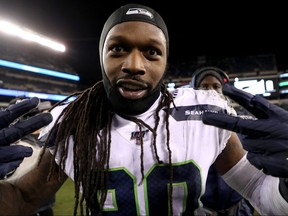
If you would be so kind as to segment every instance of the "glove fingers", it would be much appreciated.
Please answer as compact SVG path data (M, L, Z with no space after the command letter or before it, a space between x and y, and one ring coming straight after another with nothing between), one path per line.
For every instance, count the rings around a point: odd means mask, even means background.
M270 140L261 139L263 140L253 139L248 138L250 137L244 136L240 136L240 140L242 144L244 149L248 151L259 152L263 153L267 152L271 153L280 152L284 152L288 151L288 148L286 142L288 141L284 140L277 140L273 142L273 144L272 145Z
M25 146L21 145L12 145L10 146L6 146L0 147L0 163L4 163L20 159L23 159L24 157L28 157L32 155L33 151L34 150L30 147Z
M3 145L7 145L16 141L22 137L35 131L49 124L52 120L52 115L49 113L41 113L28 119L24 121L19 122L7 128L0 130L0 145L5 146Z
M211 113L207 112L203 114L202 119L203 123L210 125L211 125L225 129L239 133L247 135L250 135L257 136L265 134L265 130L261 128L259 131L259 126L261 126L264 124L260 120L256 121L254 120L242 119L238 117L235 117L224 114L216 113Z
M287 111L284 110L284 109L277 105L275 105L271 103L267 100L264 98L260 96L255 96L251 103L252 103L253 107L257 108L257 110L261 110L266 113L271 117L273 116L274 118L279 120L282 121L287 121L288 119ZM256 116L257 118L257 113ZM258 118L260 118L259 116Z
M281 139L283 140L288 139L287 127L285 123L279 122L272 120L260 119L256 120L252 119L244 119L220 113L213 113L207 112L203 114L202 119L203 123L210 125L216 126L221 128L237 132L243 134L247 135L261 139L265 138L274 139L277 137L277 139Z
M0 111L0 129L6 127L16 119L29 111L34 108L36 108L39 103L40 99L36 97L32 97L34 98L24 100L16 104L13 104L11 105L6 109L2 111Z
M236 88L236 87L227 84L223 86L223 94L228 96L230 98L238 103L246 109L256 117L260 119L266 119L267 117L272 115L278 119L281 118L281 120L288 120L288 116L286 111L280 107L271 103L263 97L261 96L255 96L251 94Z
M17 159L19 160L12 161L8 163L0 163L0 179L3 179L8 175L12 174L18 166L22 163L23 159Z
M252 114L256 117L259 118L267 117L267 114L261 110L255 109L255 107L253 107L252 101L253 101L255 96L251 94L237 88L228 84L224 84L226 85L223 85L223 94L227 96L231 99L235 101L246 109Z
M223 87L222 92L223 90L223 94L227 96L233 100L234 100L241 105L245 107L249 105L250 103L250 102L254 96L254 95L251 94L237 88L233 86L228 84L224 84Z
M263 172L269 175L276 176L274 177L288 178L288 162L287 158L288 156L288 152L275 154L269 155L260 155L249 152L248 151L247 158L252 165L259 169L263 169Z

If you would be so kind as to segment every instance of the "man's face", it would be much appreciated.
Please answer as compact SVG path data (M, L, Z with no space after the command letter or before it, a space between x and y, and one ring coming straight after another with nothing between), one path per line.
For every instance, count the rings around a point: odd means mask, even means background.
M222 94L222 85L220 81L215 77L211 75L208 75L204 77L204 78L199 85L198 89L209 90L214 90L221 94Z
M109 32L106 37L103 49L103 64L105 72L112 86L117 88L117 89L124 98L132 100L139 99L151 93L163 76L166 68L167 59L166 40L162 31L157 27L148 23L135 21L133 22L125 22L114 26Z

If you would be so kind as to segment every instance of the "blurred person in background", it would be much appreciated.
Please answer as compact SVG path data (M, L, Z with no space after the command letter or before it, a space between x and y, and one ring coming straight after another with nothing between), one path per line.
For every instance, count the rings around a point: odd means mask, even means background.
M201 200L205 209L213 215L217 215L226 216L230 215L237 216L253 216L254 210L250 203L246 200L236 191L226 184L222 178L217 172L214 166L212 165L209 170L206 185L206 190ZM219 68L210 66L206 67L202 67L196 70L193 74L192 79L189 86L195 89L208 90L214 90L223 96L222 88L224 83L229 83L229 78L228 74ZM231 110L231 115L237 115L237 114L233 107L232 102L229 98L225 96L227 102L230 106Z

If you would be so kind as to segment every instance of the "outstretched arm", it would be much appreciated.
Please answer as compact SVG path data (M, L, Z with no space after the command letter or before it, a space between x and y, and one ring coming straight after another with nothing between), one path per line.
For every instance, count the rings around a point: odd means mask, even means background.
M55 194L68 177L63 173L54 172L50 179L47 182L47 177L49 173L52 156L49 150L45 149L45 152L38 167L36 167L26 174L13 182L5 181L0 181L0 212L4 212L8 215L28 215L33 213L38 207Z

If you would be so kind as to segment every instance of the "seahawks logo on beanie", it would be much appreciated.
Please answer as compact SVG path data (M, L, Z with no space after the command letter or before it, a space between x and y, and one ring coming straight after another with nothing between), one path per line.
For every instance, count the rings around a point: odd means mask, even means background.
M126 11L126 15L130 15L139 14L145 15L151 18L151 19L153 18L153 14L147 10L142 8L129 8L127 12Z

